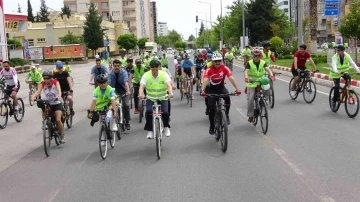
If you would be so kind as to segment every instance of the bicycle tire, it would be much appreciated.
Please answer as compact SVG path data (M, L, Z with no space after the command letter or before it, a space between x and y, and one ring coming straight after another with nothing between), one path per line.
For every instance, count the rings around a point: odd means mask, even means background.
M0 105L0 115L1 117L5 117L5 121L4 124L0 124L0 128L3 129L5 129L7 125L8 121L9 111L7 104L5 102L1 102Z
M193 91L192 86L193 86L191 83L190 92L189 98L190 102L190 106L191 108L193 106L193 102L192 95L193 97L192 93L192 89Z
M20 104L20 108L19 106L18 111L16 115L14 115L14 119L19 123L22 122L23 118L24 118L25 110L24 103L22 99L20 98L18 98L18 107ZM21 115L21 116L19 119L18 116L20 113Z
M191 103L190 102L190 95L189 97L190 90L190 86L187 87L187 92L186 96L187 100L187 104Z
M183 88L181 86L180 90L180 94L181 102L183 99L184 93L183 92Z
M263 101L265 100L260 100L259 105L260 105L259 109L260 113L259 116L260 114L260 121L263 134L266 135L266 134L268 130L268 122L269 122L268 118L268 114L265 102ZM262 118L263 116L265 119L265 123L264 122ZM265 125L263 124L267 124Z
M340 100L336 101L336 107L334 108L332 108L332 99L335 88L336 87L332 87L329 94L329 104L331 111L336 113L339 109L341 104L341 101Z
M33 89L31 89L29 93L29 99L28 97L30 106L33 106L34 104L35 103L31 100L33 93Z
M116 109L118 110L118 116L116 118L116 122L118 130L116 133L117 135L118 140L120 140L123 133L122 127L121 126L122 124L120 122L120 109Z
M269 103L270 108L274 108L275 100L275 95L274 90L273 83L271 80L270 85L271 83L270 88Z
M48 156L46 157L50 156L51 150L51 143L52 131L50 127L51 127L51 124L46 118L43 122L43 143L45 155Z
M347 114L350 118L355 118L357 115L359 111L359 98L357 94L356 95L355 91L352 90L348 90L348 94L354 96L355 99L356 97L356 101L355 101L357 105L356 110L354 114L350 114L349 110L348 109L348 98L346 94L345 98L345 110Z
M291 94L291 89L292 83L294 80L294 78L292 78L289 83L289 93L290 97L292 100L296 100L299 94L299 93L297 90L295 95L294 98Z
M307 80L304 82L303 97L306 103L310 104L315 100L316 96L316 91L317 93L315 82L311 80ZM311 85L309 86L313 85L313 87L310 87L311 91L311 93L314 92L313 94L313 98L309 100L308 101L305 95L307 92L308 91L307 86L308 83Z
M73 115L72 115L68 105L67 106L66 112L67 114L68 115L66 120L66 124L68 128L68 129L72 128L73 119Z
M116 137L117 132L110 131L110 135L111 139L109 140L111 148L114 148L115 147ZM110 124L108 124L108 128L110 128Z
M161 157L161 136L160 132L161 132L160 126L159 119L156 119L155 122L155 129L154 127L155 131L154 129L155 133L156 147L157 155L158 159L162 158Z
M100 128L99 137L99 146L100 154L103 160L106 158L107 154L108 147L107 142L106 126L103 123ZM105 141L105 146L102 146L101 143L102 142ZM102 139L103 134L104 132L104 139ZM102 151L102 148L104 148L104 151Z
M221 141L220 141L221 143L222 151L225 152L227 151L228 143L228 127L226 117L225 111L223 110L222 109L221 116L222 116L221 119L221 123L220 127L221 133Z
M258 122L258 121L259 111L258 113L259 109L259 106L257 102L256 101L255 99L254 102L254 106L255 106L254 110L253 125L256 126Z

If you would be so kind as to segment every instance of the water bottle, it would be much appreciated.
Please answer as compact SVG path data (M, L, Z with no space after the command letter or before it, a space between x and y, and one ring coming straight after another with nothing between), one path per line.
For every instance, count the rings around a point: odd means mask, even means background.
M112 112L113 111L109 110L106 115L105 121L107 122L105 123L110 123L110 121L112 116Z

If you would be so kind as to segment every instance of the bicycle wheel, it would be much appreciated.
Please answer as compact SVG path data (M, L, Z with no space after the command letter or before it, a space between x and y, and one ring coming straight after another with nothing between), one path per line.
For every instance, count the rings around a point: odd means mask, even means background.
M107 140L107 136L106 132L107 128L105 125L106 124L102 124L100 128L99 137L99 144L100 154L103 160L106 158L107 154L108 147ZM104 145L101 144L103 143Z
M256 101L255 99L254 102L254 108L255 106L254 110L253 125L256 126L258 122L258 117L260 113L259 114L259 110L260 110L257 102Z
M30 106L33 106L34 104L35 103L31 100L33 93L34 95L34 90L32 87L29 93L29 99L28 97Z
M190 102L190 95L189 97L190 91L190 84L188 84L186 97L187 99L187 104L191 103Z
M310 80L306 80L304 83L303 97L306 103L310 104L315 100L316 96L316 86L314 81ZM305 95L308 94L308 97Z
M120 122L121 119L119 119L123 117L120 117L120 109L118 109L118 116L116 118L116 122L118 130L116 133L118 138L118 140L120 140L123 132L122 128L122 124Z
M43 140L44 150L47 157L50 155L51 149L51 143L52 131L51 124L46 118L43 122Z
M183 92L183 88L181 87L180 87L180 97L182 102L184 94Z
M117 133L117 132L110 131L110 135L111 139L110 140L110 144L111 148L114 148L115 146L116 139L115 138L117 137L115 137ZM110 124L109 123L108 128L110 128Z
M269 99L269 104L270 108L274 108L275 101L275 97L274 92L273 82L271 80L270 84Z
M161 133L160 135L161 131L160 126L159 119L156 119L155 122L155 126L154 130L155 134L156 146L157 156L159 160L161 157Z
M350 118L352 118L356 117L359 111L359 99L357 94L352 90L348 90L348 95L345 96L345 110L347 114ZM356 110L352 113L350 113L349 109L350 107L354 107L355 109Z
M294 80L294 79L293 77L290 81L289 86L289 93L290 97L292 100L296 100L298 96L298 92L297 90L295 96L292 96L291 94L291 90L292 84Z
M1 119L4 118L4 123L0 123L0 127L1 129L5 129L5 128L7 125L9 112L8 114L8 108L6 103L5 102L1 102L0 105L0 117Z
M129 97L130 101L130 107L132 110L133 106L133 88L131 88L130 93L130 99Z
M226 117L225 111L222 110L221 117L222 115L221 120L220 128L221 134L221 138L220 142L221 142L222 151L225 152L227 151L228 143L228 127Z
M190 107L192 107L193 100L192 97L193 96L192 93L193 87L191 86L193 86L191 83L190 90L189 98L190 102Z
M66 113L67 115L66 124L69 129L72 127L73 117L71 114L69 107L67 105Z
M261 125L263 134L266 134L268 130L268 114L265 102L263 101L265 100L260 100L259 105L260 111L259 109L260 113L259 113Z
M20 98L18 98L18 111L14 116L15 119L18 123L22 121L24 117L25 109L23 100Z
M334 94L335 87L332 87L329 94L329 105L332 112L336 112L338 111L341 104L341 101L340 100L336 101L335 107L332 106L332 102Z

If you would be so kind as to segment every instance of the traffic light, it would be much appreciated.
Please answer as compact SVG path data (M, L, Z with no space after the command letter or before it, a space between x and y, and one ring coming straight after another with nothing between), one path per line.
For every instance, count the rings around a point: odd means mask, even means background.
M198 16L196 16L196 24L198 21Z

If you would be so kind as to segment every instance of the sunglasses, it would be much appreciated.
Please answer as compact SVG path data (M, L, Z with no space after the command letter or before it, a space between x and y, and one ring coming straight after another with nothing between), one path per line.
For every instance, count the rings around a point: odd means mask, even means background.
M48 77L43 77L44 80L50 80L50 78Z
M151 66L151 68L158 68L160 66Z
M213 62L215 63L221 63L221 60L217 60L215 61Z
M105 84L107 82L98 82L98 84Z

